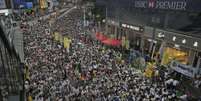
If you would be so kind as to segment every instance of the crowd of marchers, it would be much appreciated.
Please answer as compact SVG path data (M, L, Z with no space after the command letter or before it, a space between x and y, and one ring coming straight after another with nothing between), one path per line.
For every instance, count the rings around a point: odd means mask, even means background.
M181 100L188 101L188 94L184 93L180 94L176 88L180 85L179 81L173 79L168 76L167 72L162 76L158 76L157 81L145 77L135 69L130 67L127 63L117 61L117 57L121 57L122 53L116 49L106 48L101 44L97 43L90 35L83 35L85 30L82 25L82 13L80 9L76 9L60 19L56 19L54 23L50 27L49 20L44 19L40 20L26 28L26 30L24 33L24 39L25 61L29 68L30 75L26 82L26 91L27 97L30 96L32 97L33 101L177 101ZM70 46L69 50L65 49L61 43L55 41L53 33L58 32L64 36L68 36L72 40ZM50 29L50 33L46 33L45 29Z

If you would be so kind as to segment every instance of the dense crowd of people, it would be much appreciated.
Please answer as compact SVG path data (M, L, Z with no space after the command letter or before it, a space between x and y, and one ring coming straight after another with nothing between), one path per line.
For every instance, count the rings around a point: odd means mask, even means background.
M177 101L180 99L187 101L187 96L186 94L178 96L176 88L180 82L171 79L170 80L166 74L162 80L160 77L155 80L150 79L146 78L139 72L135 69L130 67L125 62L117 61L117 58L121 56L121 52L114 49L106 48L92 39L90 35L86 35L82 34L85 30L82 26L82 10L76 9L60 19L56 19L50 30L51 32L50 34L46 33L45 29L50 29L49 20L42 20L35 24L29 27L24 34L25 56L25 61L29 67L30 77L26 82L28 85L26 86L27 94L28 95L32 96L34 101ZM70 45L70 49L68 52L60 43L55 41L52 33L56 31L64 36L68 36L72 40Z

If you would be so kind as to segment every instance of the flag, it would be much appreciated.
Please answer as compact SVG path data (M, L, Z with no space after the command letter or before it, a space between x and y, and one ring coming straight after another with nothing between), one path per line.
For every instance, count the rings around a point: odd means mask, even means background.
M40 7L41 9L49 7L48 6L47 1L45 0L39 0Z
M71 39L67 37L64 37L63 40L64 48L68 48L66 49L70 48Z
M56 32L54 34L55 41L59 41L59 34L60 33Z
M144 75L149 78L150 78L154 75L152 75L154 71L153 66L155 66L151 63L148 63L147 68L145 70Z
M130 44L129 40L126 40L125 42L125 46L127 50L130 48Z
M33 101L33 100L32 96L29 95L28 97L28 101Z
M31 74L29 72L29 68L26 64L25 66L25 79L30 80L29 74Z
M169 54L168 49L167 47L164 51L164 54L163 55L161 64L164 65L168 64L169 60Z

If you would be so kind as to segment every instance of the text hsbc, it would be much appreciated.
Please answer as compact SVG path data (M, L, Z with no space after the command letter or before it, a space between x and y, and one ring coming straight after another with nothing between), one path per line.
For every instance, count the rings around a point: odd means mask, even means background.
M165 9L180 10L186 10L186 7L187 3L182 1L177 1L173 2L167 1L157 1L153 2L145 1L135 1L135 5L133 5L137 8L152 8L161 9Z

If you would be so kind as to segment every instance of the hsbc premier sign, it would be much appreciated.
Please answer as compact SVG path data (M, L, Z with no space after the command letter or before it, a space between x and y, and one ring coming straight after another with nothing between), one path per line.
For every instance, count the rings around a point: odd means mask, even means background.
M186 10L187 4L188 3L184 0L173 0L175 1L171 0L145 0L147 1L143 0L136 0L134 1L135 5L134 3L135 8L145 8L160 9L175 10Z

